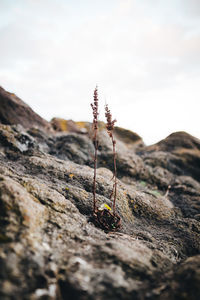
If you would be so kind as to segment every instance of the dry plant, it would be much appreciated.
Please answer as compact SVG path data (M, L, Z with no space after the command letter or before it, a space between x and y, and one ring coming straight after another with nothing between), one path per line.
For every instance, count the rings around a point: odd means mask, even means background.
M94 101L91 105L93 112L93 128L94 134L93 138L95 150L94 159L94 169L93 186L93 214L95 214L97 210L96 201L96 178L97 160L98 142L97 138L98 128L98 114L99 116L98 107L98 91L97 86L94 91Z
M112 191L110 197L111 200L113 195L113 213L115 216L116 210L116 205L117 187L117 176L116 159L116 150L115 145L116 147L116 142L113 135L114 126L117 121L116 119L112 120L112 115L109 109L107 103L105 106L105 116L107 121L106 126L107 132L110 138L111 138L113 149L113 159L114 167L113 178L114 182Z
M94 166L93 189L93 218L95 223L105 231L114 231L118 230L121 226L121 221L120 217L116 212L116 208L117 186L117 179L116 156L116 151L115 147L116 143L113 136L113 131L116 120L112 120L112 116L106 104L105 108L105 113L107 121L106 128L109 135L112 141L113 149L113 153L114 169L113 176L114 182L112 192L110 196L111 201L113 195L113 212L107 204L103 204L101 207L97 208L96 193L96 184L97 162L98 140L97 133L98 135L98 114L99 116L98 107L98 91L96 86L94 93L94 102L91 106L93 111L93 133L94 131L93 139L95 151L94 156Z

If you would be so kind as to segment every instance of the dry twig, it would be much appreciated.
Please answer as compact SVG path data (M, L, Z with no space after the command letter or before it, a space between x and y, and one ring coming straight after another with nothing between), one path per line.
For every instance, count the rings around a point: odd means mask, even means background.
M117 121L116 119L112 120L112 115L109 109L107 103L105 106L105 116L107 120L106 128L109 135L112 141L113 151L113 158L114 166L113 179L114 181L112 193L111 193L110 197L111 199L113 195L113 213L115 216L116 205L117 187L117 176L116 159L116 142L114 139L113 134L114 126Z
M94 160L94 169L93 186L93 213L95 214L97 210L96 199L96 178L97 160L98 142L97 138L98 128L98 114L99 116L98 109L98 91L97 86L94 91L94 103L92 104L91 105L93 112L93 127L94 133L93 140L95 149Z

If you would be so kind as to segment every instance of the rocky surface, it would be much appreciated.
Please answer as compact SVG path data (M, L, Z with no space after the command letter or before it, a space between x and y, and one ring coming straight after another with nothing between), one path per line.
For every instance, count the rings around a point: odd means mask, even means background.
M93 154L94 150L90 123L75 123L79 131L75 130L54 132L49 133L41 128L0 124L0 299L11 300L32 299L140 299L171 299L200 299L200 165L200 141L184 132L174 133L164 140L155 145L146 147L139 136L121 128L116 128L118 179L117 210L123 220L120 231L107 233L94 225L91 218L92 208ZM97 179L97 195L98 205L105 203L111 206L109 198L112 188L112 149L103 124L100 125Z
M0 86L0 123L12 125L15 124L19 124L23 125L24 128L39 127L44 129L42 130L50 130L51 127L50 127L49 123L42 118L37 114L24 102L13 93L10 93L6 91Z

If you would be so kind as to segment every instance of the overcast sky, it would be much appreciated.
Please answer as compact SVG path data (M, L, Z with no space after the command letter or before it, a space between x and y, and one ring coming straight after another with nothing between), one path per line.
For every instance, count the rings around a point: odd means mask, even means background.
M183 130L199 138L200 136L200 0L64 0L0 0L0 85L7 90L16 94L44 118L49 120L53 117L59 117L76 120L92 121L92 114L90 104L93 99L93 91L97 83L99 90L99 99L101 103L101 115L100 119L104 120L103 106L107 101L119 126L124 127L136 132L149 144L156 142L173 132Z

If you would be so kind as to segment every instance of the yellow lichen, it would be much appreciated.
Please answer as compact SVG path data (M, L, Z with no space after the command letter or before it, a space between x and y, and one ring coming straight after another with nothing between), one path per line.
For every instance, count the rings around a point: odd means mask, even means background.
M86 122L75 122L77 126L79 129L83 129L83 128L87 129L87 127L88 127Z
M67 131L68 130L67 121L63 119L60 119L59 122L60 127L62 131Z

